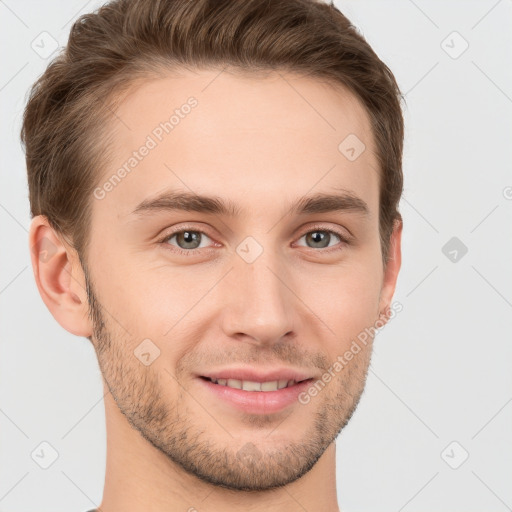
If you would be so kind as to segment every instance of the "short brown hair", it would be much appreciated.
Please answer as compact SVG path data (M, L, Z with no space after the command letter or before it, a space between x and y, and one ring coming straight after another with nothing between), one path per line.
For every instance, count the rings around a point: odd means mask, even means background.
M21 140L25 147L31 215L45 215L51 227L68 240L84 262L88 246L93 190L108 159L107 121L114 111L123 91L127 91L137 81L181 67L198 69L229 66L242 72L289 71L307 75L346 87L361 100L369 115L376 145L380 180L379 227L383 264L387 264L390 239L396 220L403 220L397 208L403 189L402 158L404 125L400 101L402 97L392 72L378 57L355 27L334 5L308 0L113 0L90 14L83 15L72 25L68 43L33 86L24 113Z

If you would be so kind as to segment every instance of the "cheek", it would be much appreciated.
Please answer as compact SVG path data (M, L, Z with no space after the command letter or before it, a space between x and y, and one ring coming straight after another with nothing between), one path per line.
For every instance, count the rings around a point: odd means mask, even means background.
M382 276L377 265L371 267L364 265L354 265L346 268L332 268L328 273L325 269L319 269L317 273L309 272L307 280L303 280L298 295L311 311L334 332L335 337L333 349L338 352L361 332L374 324L378 317L379 297Z
M178 360L191 349L203 334L195 322L189 321L201 310L199 305L204 305L201 299L209 289L208 281L179 272L175 272L167 266L160 265L156 268L149 268L141 263L134 271L119 267L110 276L110 303L116 316L130 334L134 345L138 345L142 340L149 339L155 343L163 357L157 362L168 365Z
M130 344L145 339L164 339L164 335L173 325L172 320L179 314L179 291L174 287L165 287L154 272L135 262L128 262L115 257L114 253L105 251L108 256L98 261L95 268L94 285L108 322L125 338L130 338ZM177 311L172 311L173 306Z

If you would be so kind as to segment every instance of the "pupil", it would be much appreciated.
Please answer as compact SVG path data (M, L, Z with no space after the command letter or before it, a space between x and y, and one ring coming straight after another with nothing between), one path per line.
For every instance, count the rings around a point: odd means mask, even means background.
M184 231L183 233L182 231L182 236L185 242L185 245L189 244L193 244L198 241L199 237L197 232ZM187 248L191 248L191 247L185 247ZM192 248L196 248L197 247L193 247Z
M321 247L326 247L326 243L321 243L324 242L329 239L327 234L320 231L318 231L310 234L311 238L313 239L313 243L318 244L318 243L322 244Z

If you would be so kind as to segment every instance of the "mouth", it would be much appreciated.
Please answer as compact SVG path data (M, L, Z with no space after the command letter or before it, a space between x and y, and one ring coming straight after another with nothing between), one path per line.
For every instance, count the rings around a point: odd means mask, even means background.
M201 378L219 386L225 386L232 389L236 389L251 392L274 392L282 389L289 388L304 382L312 381L314 379L293 380L295 379L288 380L284 379L260 382L256 381L233 379L212 378L203 376Z
M260 380L261 381L230 378L199 376L198 380L204 391L208 396L207 400L212 403L218 403L220 407L226 407L230 410L242 411L249 414L266 415L278 413L293 406L297 407L300 403L299 398L301 393L305 392L315 378L308 378L300 380L292 379Z

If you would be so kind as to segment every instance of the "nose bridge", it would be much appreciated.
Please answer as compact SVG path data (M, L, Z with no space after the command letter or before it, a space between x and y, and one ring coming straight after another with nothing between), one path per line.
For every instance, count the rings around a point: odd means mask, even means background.
M270 343L278 341L285 335L292 330L293 294L289 289L288 277L276 251L267 248L263 250L262 246L253 240L246 240L237 247L237 253L234 258L234 267L229 276L226 306L223 311L223 320L225 333L230 336L243 334L261 343Z

